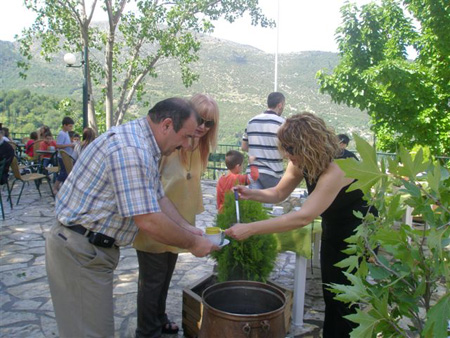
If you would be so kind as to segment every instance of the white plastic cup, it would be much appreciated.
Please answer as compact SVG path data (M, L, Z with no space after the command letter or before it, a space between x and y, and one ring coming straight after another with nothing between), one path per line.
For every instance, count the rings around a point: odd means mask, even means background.
M284 211L284 208L281 206L274 206L272 210L272 214L278 216L283 215Z
M208 227L204 230L206 231L204 235L207 238L213 243L216 245L222 245L223 243L225 234L224 233L219 227Z

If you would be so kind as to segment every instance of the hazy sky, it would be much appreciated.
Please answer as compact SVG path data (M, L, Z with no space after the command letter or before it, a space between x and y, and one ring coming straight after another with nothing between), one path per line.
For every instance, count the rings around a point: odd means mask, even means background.
M260 5L265 15L277 21L279 3L279 34L278 49L279 53L306 51L310 50L331 51L336 52L337 48L334 38L335 31L341 21L339 8L344 4L345 0L260 0ZM224 22L215 23L216 29L213 35L220 38L254 46L268 52L275 52L277 44L277 30L251 26L249 18L245 17L232 24ZM34 17L23 5L23 0L0 0L3 4L3 9L0 13L0 40L13 41L15 34L19 34L24 27L29 27L33 21ZM370 0L352 0L358 4L368 3Z

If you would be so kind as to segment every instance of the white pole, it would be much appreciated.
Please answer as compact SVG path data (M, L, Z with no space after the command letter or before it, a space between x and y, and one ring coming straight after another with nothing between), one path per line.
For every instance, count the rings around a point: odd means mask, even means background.
M275 93L277 91L278 83L278 58L279 40L279 36L280 16L280 0L278 0L277 7L278 5L277 12L277 23L276 21L277 28L276 45L275 58L275 62L274 81L274 89Z
M304 312L305 295L306 289L306 280L307 262L306 258L296 253L296 260L294 280L293 310L292 316L294 326L299 327L303 326Z

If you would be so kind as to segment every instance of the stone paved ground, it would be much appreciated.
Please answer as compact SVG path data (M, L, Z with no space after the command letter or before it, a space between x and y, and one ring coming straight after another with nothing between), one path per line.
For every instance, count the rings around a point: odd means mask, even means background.
M17 337L57 337L58 334L46 276L44 251L45 235L54 221L54 203L46 186L42 187L44 197L40 198L33 184L26 187L19 205L11 210L3 197L6 219L0 223L0 337L12 338ZM116 337L134 337L136 322L137 262L134 249L128 247L121 249L120 263L115 273L115 284L114 288ZM181 328L182 308L182 290L213 271L214 261L210 258L197 258L189 254L180 254L174 274L167 302L167 310L171 317ZM313 276L308 267L305 307L305 325L301 327L292 327L288 337L320 337L320 326L322 325L324 305L321 297L320 280L320 270L315 268ZM277 264L272 274L272 279L293 289L295 261L295 254L288 252L279 254ZM203 228L213 222L216 211L215 202L215 181L203 181L205 210L197 219L198 227ZM178 334L165 337L183 337L181 329ZM13 194L18 195L17 186ZM12 197L15 202L17 197ZM5 197L5 191L1 192Z

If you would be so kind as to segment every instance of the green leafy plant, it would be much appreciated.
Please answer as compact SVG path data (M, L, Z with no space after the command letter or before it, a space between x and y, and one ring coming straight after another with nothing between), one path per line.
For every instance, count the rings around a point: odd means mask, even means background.
M277 244L274 235L255 235L243 241L230 240L230 243L219 251L213 253L212 256L216 259L218 268L218 281L237 280L249 280L265 282L274 267L277 254ZM240 222L247 223L267 219L268 216L261 203L247 200L239 200ZM223 213L217 215L216 220L217 226L224 230L236 223L236 210L234 196L232 192L225 194L225 200L223 209Z
M330 94L334 102L341 103L367 111L371 120L371 129L376 134L378 148L384 151L395 152L400 143L410 149L415 145L428 146L435 154L442 155L448 154L450 149L450 104L450 35L447 30L450 25L450 7L447 0L384 0L374 1L359 7L348 1L341 9L342 17L342 25L337 29L336 34L341 61L330 75L325 70L318 72L317 76L321 87L321 92ZM413 60L408 59L409 52Z
M449 275L450 247L450 178L449 171L431 158L425 160L421 148L414 155L401 147L396 159L378 162L374 148L357 135L353 135L362 161L358 162L349 159L337 161L347 176L358 179L349 189L361 189L369 198L370 203L378 209L379 217L366 216L354 235L347 239L349 245L347 252L352 256L339 263L340 267L347 268L347 276L352 284L348 286L332 284L331 289L337 294L336 298L344 302L360 304L360 310L347 318L360 325L352 332L351 337L373 337L380 333L385 337L448 337L447 327L450 311ZM422 218L424 222L420 225L408 225L404 220L405 214L411 211L413 216Z

